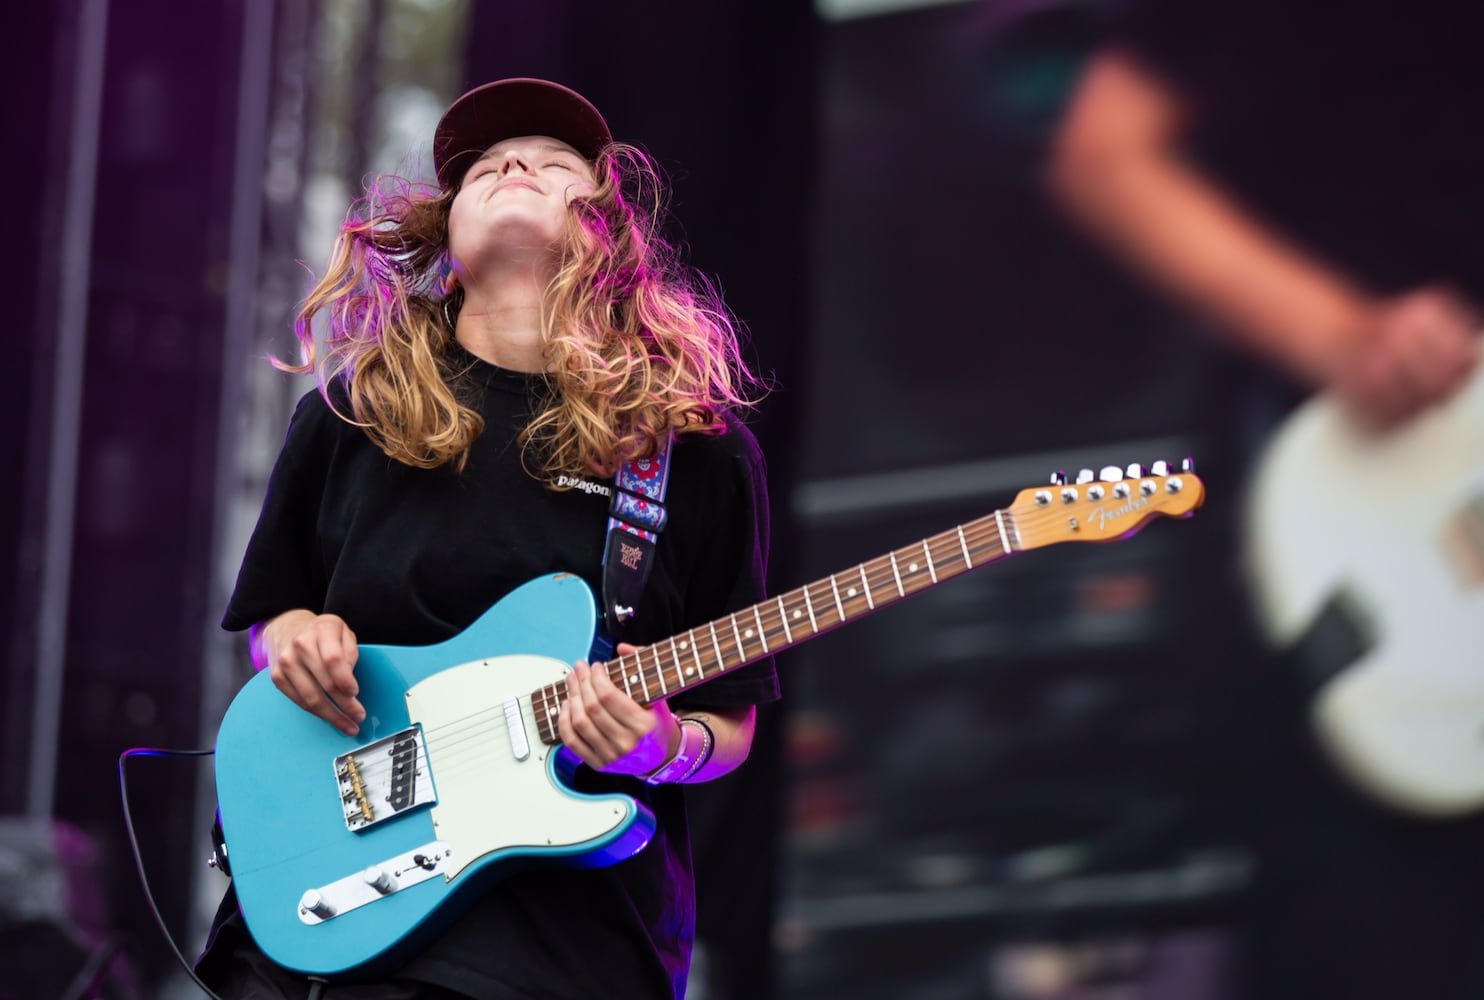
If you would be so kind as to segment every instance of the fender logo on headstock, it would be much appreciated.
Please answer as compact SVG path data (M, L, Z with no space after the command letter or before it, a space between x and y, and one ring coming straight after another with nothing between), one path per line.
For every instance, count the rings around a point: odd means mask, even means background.
M1095 522L1098 530L1105 530L1108 522L1117 518L1137 511L1149 505L1149 500L1144 497L1132 497L1119 506L1111 509L1103 506L1095 507L1089 516L1089 521Z

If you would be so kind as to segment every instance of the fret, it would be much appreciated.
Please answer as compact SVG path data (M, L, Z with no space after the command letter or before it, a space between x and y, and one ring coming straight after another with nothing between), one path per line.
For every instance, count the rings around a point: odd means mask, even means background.
M648 647L642 647L636 651L634 655L641 665L643 671L642 658L646 649L650 651L654 659L654 671L659 678L663 690L666 685L665 673L664 668L659 656L657 647L652 646ZM679 677L677 672L677 684L678 686Z
M656 660L657 673L662 693L661 697L668 695L668 687L664 675L663 667L659 665L657 658ZM642 657L636 656L639 662L641 676L645 675L642 663Z
M654 669L660 676L660 681L665 677L665 662L659 658L659 647L656 645L650 645L650 647L646 647L654 657ZM680 690L686 683L680 674L680 668L675 668L675 690ZM640 654L644 654L644 650L640 650Z
M893 552L888 554L891 568L896 587L899 597L906 597L895 554Z
M544 703L544 692L541 688L531 693L530 697L533 715L537 724L538 732L544 741L547 730L545 725L546 721Z
M766 655L770 653L766 637L766 631L763 625L760 615L760 605L755 604L752 609L757 627L759 639L764 655Z
M709 631L716 654L717 662L720 669L724 670L726 666L726 662L719 645L719 640L716 633L715 622L708 623Z
M846 615L841 600L835 576L831 573L829 580L834 600L839 617L840 623L844 623L846 619Z
M632 693L628 668L623 657L619 657L615 662L619 666L625 690L625 694L632 698Z
M818 626L814 611L812 605L811 595L807 584L801 589L803 594L805 605L813 632L817 634L820 630Z
M956 528L958 538L965 564L965 570L974 569L962 525Z
M734 636L737 644L738 658L739 662L745 661L744 645L740 631L737 624L735 613L729 616Z
M695 662L698 673L701 678L705 677L703 662L699 655L698 645L695 640L694 629L688 631L690 647Z
M546 728L547 735L555 741L558 737L557 717L559 713L560 700L556 695L556 684L541 689L544 710L540 721Z
M539 689L531 694L531 701L539 735L543 742L549 742L551 731L550 721L546 713L544 689Z
M871 588L865 570L864 563L858 566L859 573L863 588L868 609L874 611L874 603Z
M999 540L1005 554L1010 555L1011 551L1003 521L1003 512L999 510L995 510L994 516L999 536Z
M788 623L786 609L783 600L783 596L779 595L777 599L781 624L784 632L786 643L792 646L793 638Z
M923 539L922 545L926 562L931 582L936 585L938 580L930 548L927 539Z

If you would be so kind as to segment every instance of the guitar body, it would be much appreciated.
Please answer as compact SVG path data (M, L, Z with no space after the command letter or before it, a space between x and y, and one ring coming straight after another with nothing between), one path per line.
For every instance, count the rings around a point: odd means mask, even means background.
M218 801L231 872L242 913L256 942L273 961L304 974L370 973L391 965L452 920L487 885L526 862L595 866L614 863L641 850L655 830L652 816L627 795L579 795L565 784L575 760L539 740L529 692L562 680L574 661L589 656L597 615L590 589L576 576L554 575L536 579L509 594L458 636L426 648L362 645L355 671L367 717L356 737L346 736L291 703L262 671L241 690L223 718L215 751ZM308 891L319 893L318 905L332 912L322 917L303 905ZM408 731L421 734L422 746L409 747ZM410 782L397 788L394 764Z
M1259 465L1248 507L1248 556L1259 616L1269 638L1281 648L1298 642L1336 594L1359 610L1370 649L1321 685L1313 703L1313 721L1322 742L1346 775L1377 799L1404 811L1433 816L1462 815L1484 805L1484 589L1480 585L1484 546L1484 372L1445 404L1394 430L1380 435L1362 430L1333 401L1320 397L1303 406L1284 426Z

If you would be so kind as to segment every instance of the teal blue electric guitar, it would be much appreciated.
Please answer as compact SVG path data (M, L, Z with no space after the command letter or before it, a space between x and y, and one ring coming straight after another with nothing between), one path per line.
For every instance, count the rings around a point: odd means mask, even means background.
M219 730L216 752L217 793L227 857L243 917L263 953L285 967L312 975L369 974L395 965L513 866L547 863L594 867L615 863L643 849L655 829L653 816L630 796L576 794L567 783L578 762L560 749L556 722L571 664L590 653L598 614L590 589L576 576L557 574L533 580L504 597L466 630L445 642L425 647L361 646L356 673L367 718L353 738L291 704L262 672L247 683L230 705ZM794 645L963 573L1022 551L1066 541L1103 541L1129 536L1154 516L1188 516L1202 503L1204 487L1191 471L1172 472L1159 462L1151 472L1112 470L1021 492L1010 507L609 661L609 677L642 704L662 699Z

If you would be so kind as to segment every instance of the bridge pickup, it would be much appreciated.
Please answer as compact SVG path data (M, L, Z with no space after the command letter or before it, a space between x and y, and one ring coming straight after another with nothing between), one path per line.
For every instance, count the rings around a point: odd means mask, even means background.
M430 879L446 877L450 864L451 849L446 842L435 841L323 885L306 889L296 904L298 917L306 925L317 925L342 914L396 894Z
M334 767L345 823L350 832L360 832L412 809L436 804L436 798L421 727L413 726L334 758Z

